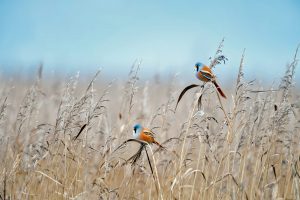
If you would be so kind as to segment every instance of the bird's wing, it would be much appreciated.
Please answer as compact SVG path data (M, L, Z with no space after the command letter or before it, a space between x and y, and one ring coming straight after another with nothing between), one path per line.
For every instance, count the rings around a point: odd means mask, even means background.
M214 76L211 70L208 66L204 66L200 71L202 75L203 76L209 80L213 80L214 78Z
M202 76L203 76L209 80L211 80L215 77L209 72L204 70L200 70Z
M156 134L149 129L145 128L144 127L144 131L143 129L144 134L154 137L155 135Z

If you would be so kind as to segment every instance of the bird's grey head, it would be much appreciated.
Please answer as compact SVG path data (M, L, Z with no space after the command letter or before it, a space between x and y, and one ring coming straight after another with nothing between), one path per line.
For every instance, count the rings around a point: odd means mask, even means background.
M195 68L197 72L203 67L203 64L199 62L198 61L195 65Z
M137 138L139 135L142 129L142 126L140 124L136 124L133 128L133 134L134 138Z

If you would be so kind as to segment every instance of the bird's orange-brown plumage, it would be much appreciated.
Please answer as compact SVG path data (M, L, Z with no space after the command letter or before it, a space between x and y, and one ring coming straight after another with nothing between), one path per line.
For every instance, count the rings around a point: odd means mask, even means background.
M154 134L150 129L144 128L143 129L139 137L139 139L147 142L150 144L153 143L163 148L163 146L154 139Z
M140 139L149 143L153 143L154 142L154 138L153 135L149 134L150 132L151 134L151 131L145 128L144 128L141 133L139 137L139 139Z

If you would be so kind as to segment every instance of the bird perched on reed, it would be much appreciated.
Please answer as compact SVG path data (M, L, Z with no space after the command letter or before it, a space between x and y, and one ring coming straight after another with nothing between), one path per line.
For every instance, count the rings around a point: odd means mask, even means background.
M198 61L195 65L196 73L196 77L200 80L206 83L208 82L212 82L215 86L217 90L220 94L222 97L226 99L226 96L216 81L216 77L212 72L211 68L199 62ZM182 98L185 93L189 90L196 87L202 87L205 85L191 84L183 89L179 96L175 107L175 111L176 111L178 104ZM200 104L201 106L201 101L202 95L201 95L198 100L198 108ZM224 57L222 57L222 59L227 59Z
M154 144L153 143L157 145L162 148L165 148L162 145L155 140L155 133L154 133L149 129L143 127L139 124L136 124L133 129L133 137L136 139L144 141L150 144Z
M222 97L226 98L226 96L218 84L217 84L215 75L213 74L211 69L207 66L199 62L198 61L195 65L196 73L196 77L200 80L204 82L212 82L215 86Z

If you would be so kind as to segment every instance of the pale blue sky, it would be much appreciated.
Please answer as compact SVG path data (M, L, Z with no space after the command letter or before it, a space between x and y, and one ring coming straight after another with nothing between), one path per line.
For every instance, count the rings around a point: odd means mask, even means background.
M68 0L28 0L24 1L0 0L0 64L2 71L17 70L27 71L36 67L38 63L43 62L47 70L64 70L70 72L95 70L100 67L104 68L104 73L112 77L119 77L126 76L133 61L137 58L143 58L141 73L152 77L155 73L168 74L179 72L185 77L194 77L193 65L198 61L207 63L209 57L213 55L220 40L225 36L225 46L224 51L229 60L227 64L216 69L216 74L223 80L235 78L239 61L243 48L246 48L245 70L248 77L262 79L266 76L271 79L279 80L285 70L285 65L292 57L296 47L300 41L300 1L296 0L252 1L233 0L225 1L195 1L153 0L149 1L137 0L114 0L110 1L98 0L90 1Z

